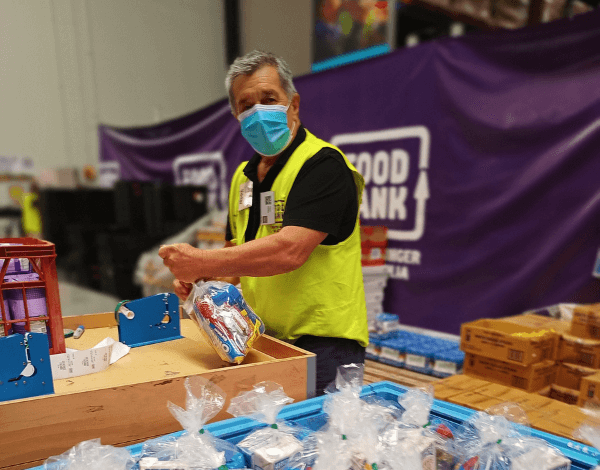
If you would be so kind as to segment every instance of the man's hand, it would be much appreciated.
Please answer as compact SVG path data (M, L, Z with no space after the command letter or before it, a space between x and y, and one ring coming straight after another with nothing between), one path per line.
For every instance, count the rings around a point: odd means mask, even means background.
M165 245L160 248L158 254L162 258L164 263L178 280L184 283L194 283L197 279L202 278L202 250L195 248L188 244L180 243L181 244Z
M192 283L188 283L182 282L176 279L173 281L173 285L174 293L184 302L188 297L192 289L193 285Z

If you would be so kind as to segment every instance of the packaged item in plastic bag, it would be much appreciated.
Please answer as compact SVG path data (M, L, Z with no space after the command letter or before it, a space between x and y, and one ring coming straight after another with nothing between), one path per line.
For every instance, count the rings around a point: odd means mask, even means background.
M464 422L460 429L456 438L458 443L462 450L461 458L463 463L460 469L465 470L483 468L491 470L511 470L511 459L515 454L515 447L522 446L521 442L524 437L514 424L503 416L490 415L483 412L477 412Z
M579 428L574 431L573 435L576 439L587 442L600 451L600 426L598 423L588 422L584 422ZM591 470L600 470L600 461L599 464Z
M567 458L557 449L551 446L545 440L529 437L524 437L517 442L513 444L511 451L511 470L570 470L571 466L571 461Z
M291 456L286 465L287 469L292 470L345 470L352 469L361 470L359 459L353 459L354 454L349 440L331 429L328 430L316 432L310 435L302 442L303 446L302 450Z
M94 440L83 441L62 454L48 458L44 463L44 470L129 470L135 465L135 461L131 456L127 449L115 447L107 445L101 445L100 439L92 439Z
M277 421L277 414L287 404L292 403L293 399L287 396L281 386L273 382L260 382L254 386L253 390L241 393L232 399L227 411L235 417L245 416L269 425L252 432L237 444L245 455L248 466L257 470L277 470L285 468L290 458L304 449L301 440L310 434L310 430L303 427L282 421Z
M148 441L144 443L139 463L140 470L177 469L191 470L200 469L216 469L225 464L230 469L245 468L245 460L243 455L233 444L213 436L204 429L205 424L221 410L225 401L225 394L218 386L201 377L187 377L184 384L186 391L186 408L184 409L170 402L167 405L170 411L183 427L184 433L178 436L169 436Z
M195 321L223 361L237 364L241 363L257 338L265 332L265 325L245 301L237 288L231 284L225 282L215 281L205 282L201 281L194 285L188 299L184 302L183 307L190 317Z
M323 405L323 411L328 415L328 421L319 431L314 433L303 441L303 450L291 458L288 464L289 469L336 470L362 470L368 468L374 457L375 447L378 442L378 429L388 423L389 419L382 424L378 423L380 418L391 412L382 401L373 401L366 403L360 400L363 376L363 364L350 364L338 368L335 381L330 384L325 391L327 395Z
M363 364L350 364L338 367L336 375L336 380L329 385L325 390L326 398L323 404L323 410L328 416L327 428L339 433L345 439L353 434L352 433L360 429L360 412L362 405L360 398L362 387L364 368Z

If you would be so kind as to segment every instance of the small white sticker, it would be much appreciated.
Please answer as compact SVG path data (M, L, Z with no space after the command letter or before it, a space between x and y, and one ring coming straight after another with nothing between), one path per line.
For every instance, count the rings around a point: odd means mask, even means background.
M240 191L238 209L240 211L248 208L252 206L253 200L252 202L253 196L252 198L253 188L253 181L249 181L240 185Z
M436 360L434 364L433 370L441 373L456 374L457 372L457 364L453 362L438 360Z
M399 351L388 347L381 347L380 357L392 360L394 360L398 361L399 359Z
M426 368L426 357L412 354L407 354L406 357L406 365L414 367Z
M261 217L260 221L260 225L271 225L275 223L275 203L274 199L276 194L272 191L260 193L260 213Z

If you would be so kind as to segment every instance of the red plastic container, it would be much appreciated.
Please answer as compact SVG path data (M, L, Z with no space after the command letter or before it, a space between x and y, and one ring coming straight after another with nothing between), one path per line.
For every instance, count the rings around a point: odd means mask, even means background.
M0 246L0 278L2 282L0 286L0 327L7 336L13 324L23 325L27 331L31 331L31 321L45 321L50 347L50 354L65 353L65 345L57 275L55 245L47 241L26 237L22 238L0 238L0 243L9 243L13 245ZM6 282L5 278L12 260L28 258L32 271L39 276L39 280L30 280L18 282ZM22 290L16 297L29 300L23 302L24 318L11 319L7 306L6 298L15 298L14 289ZM41 289L45 290L46 311L44 315L37 316L40 312L39 307L30 313L29 299L33 300Z

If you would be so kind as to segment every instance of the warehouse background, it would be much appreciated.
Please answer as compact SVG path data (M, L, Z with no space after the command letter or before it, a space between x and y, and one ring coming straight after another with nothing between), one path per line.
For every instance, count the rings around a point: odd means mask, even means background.
M342 138L338 144L353 155L364 173L369 166L360 149L344 148L344 132L380 131L387 128L417 129L426 122L433 139L435 168L426 172L435 197L430 199L429 188L419 193L428 202L428 236L419 248L403 239L392 245L395 286L386 296L386 310L400 314L405 323L439 327L440 318L453 318L442 327L454 333L460 323L472 317L504 315L558 301L594 301L599 287L590 274L598 237L592 165L585 183L577 187L585 216L568 218L572 206L564 206L559 219L568 223L562 242L553 235L552 213L544 213L544 224L526 229L530 233L546 232L545 258L525 267L529 255L517 236L512 241L514 261L502 254L501 245L487 251L501 257L499 263L469 250L472 246L491 247L484 219L462 225L478 228L451 240L439 237L442 219L447 233L455 219L481 213L477 206L464 214L438 205L442 190L450 197L453 189L441 182L462 182L461 170L485 186L488 173L477 163L478 173L456 163L464 156L449 136L464 133L473 156L490 155L504 141L473 141L464 121L449 134L427 110L444 102L441 111L458 114L454 98L467 105L470 94L438 94L450 82L436 81L441 70L457 84L450 58L461 53L496 54L495 64L484 78L475 67L462 82L483 93L477 99L491 107L487 99L508 89L494 87L493 68L509 82L519 80L532 89L553 82L539 101L565 98L551 86L572 90L575 82L586 83L585 73L596 73L597 57L584 51L591 36L572 46L574 52L545 63L541 81L525 83L538 72L525 55L505 54L501 48L550 50L536 43L536 35L547 39L564 31L593 33L597 12L534 29L524 28L537 14L537 21L573 16L576 8L591 9L591 5L573 1L541 2L428 2L428 9L397 2L391 10L387 49L479 29L523 28L518 34L495 32L479 33L463 42L443 39L440 47L428 46L394 53L355 67L311 75L313 17L315 1L273 2L261 0L235 2L147 1L68 1L26 2L0 1L2 27L0 88L2 153L8 165L16 157L44 183L55 182L44 170L51 169L71 185L93 187L78 176L86 165L112 171L113 178L184 183L186 178L175 173L172 159L188 157L187 153L166 154L162 146L151 156L169 171L146 172L144 152L130 150L138 143L148 149L147 138L168 137L189 120L224 118L224 125L208 139L200 136L196 147L223 151L229 170L213 170L224 181L248 148L236 131L224 100L223 79L232 56L257 48L271 50L288 60L303 96L306 123L324 138ZM119 187L110 202L90 192L76 208L70 193L60 195L52 206L52 239L67 241L70 251L57 242L57 251L77 280L120 297L131 280L137 256L192 221L177 216L160 226L170 209L162 207L150 216L130 202L135 194L150 191L164 201L162 188ZM577 170L585 173L597 127L595 119L585 117L596 108L595 94L586 92L590 106L577 108L571 133L586 145ZM535 153L544 146L530 139L547 139L527 127L528 111L516 102L511 121L504 128L524 126L511 134L510 143ZM385 223L397 233L405 230L391 219L408 219L373 201L362 214L363 222ZM384 80L392 69L401 86L424 86L415 96L408 87L396 97L395 111L381 103L368 109L377 91L395 89L395 80ZM528 169L523 156L513 165L494 167L518 179L519 164ZM335 109L355 118L348 126L336 127ZM506 210L491 199L499 225L516 206ZM530 176L550 163L541 151L538 166L532 158ZM532 12L534 5L562 5L561 15L548 10ZM568 190L547 177L543 185L558 194ZM337 103L329 90L357 98ZM560 148L566 167L571 150L568 144ZM209 193L209 206L218 205L222 195ZM382 196L382 187L368 191L369 200ZM525 200L536 218L535 198L518 198ZM548 133L548 151L556 155L558 143L552 144ZM239 6L239 18L231 17L231 4ZM411 192L418 188L416 174L411 177ZM577 70L579 74L569 87L569 74ZM467 261L447 258L450 250ZM519 230L517 226L505 223L503 229ZM491 86L479 87L476 76ZM530 274L510 278L523 269ZM430 264L444 262L453 269ZM480 8L465 15L475 3ZM377 161L376 149L367 149ZM472 193L463 202L477 200ZM430 257L421 266L422 253ZM529 237L532 246L541 247Z

